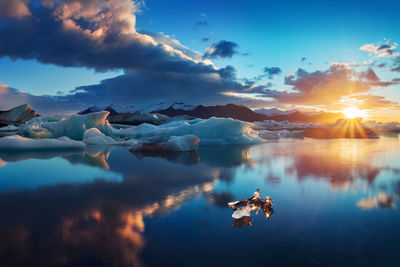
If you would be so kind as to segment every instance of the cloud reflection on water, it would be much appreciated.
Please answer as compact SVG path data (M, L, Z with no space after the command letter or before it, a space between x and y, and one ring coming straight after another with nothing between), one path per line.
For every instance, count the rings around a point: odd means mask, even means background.
M164 155L160 158L155 155L135 155L122 148L104 148L78 153L0 154L0 160L23 165L24 161L31 159L50 159L58 156L74 165L79 176L79 166L83 165L120 174L122 178L119 182L98 179L88 183L75 184L42 185L34 190L21 190L0 193L0 237L0 251L7 252L0 255L4 264L15 265L39 264L43 266L50 265L100 265L137 266L144 265L142 255L148 243L146 236L146 220L168 214L193 200L204 198L208 204L217 207L223 213L227 203L237 198L229 185L237 180L243 180L249 177L239 177L238 170L257 170L257 176L268 178L250 181L272 185L276 188L284 186L283 180L294 178L299 183L309 180L328 183L332 191L353 188L362 195L368 194L373 197L361 197L356 204L361 208L366 209L377 207L394 207L400 191L395 188L398 183L398 171L396 167L399 144L393 142L394 138L379 140L331 140L327 141L293 140L271 143L253 147L201 148L196 154ZM233 225L238 227L252 225L252 218L244 218L240 221L234 221ZM383 175L393 174L393 180L379 178ZM221 182L229 186L222 188L217 188Z

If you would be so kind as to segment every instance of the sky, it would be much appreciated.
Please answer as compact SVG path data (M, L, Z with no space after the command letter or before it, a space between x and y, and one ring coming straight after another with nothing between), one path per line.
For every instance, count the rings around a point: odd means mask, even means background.
M76 111L93 104L102 105L114 104L131 105L166 102L184 102L190 104L215 104L236 103L255 108L269 108L336 111L352 106L365 110L369 118L383 121L396 120L400 115L400 61L398 21L399 1L296 1L292 0L216 1L150 0L144 1L116 0L0 0L0 109L6 109L26 101L41 112L64 112Z

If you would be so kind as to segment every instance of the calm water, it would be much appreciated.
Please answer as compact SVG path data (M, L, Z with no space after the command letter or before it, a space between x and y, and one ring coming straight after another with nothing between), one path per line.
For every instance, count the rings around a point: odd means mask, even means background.
M127 149L116 147L91 147L85 152L69 152L0 154L0 266L133 266L203 266L207 265L248 266L253 264L277 266L284 265L400 266L400 213L398 209L400 193L400 140L397 135L373 140L284 140L251 147L202 148L196 153L182 153L162 158L130 153ZM230 201L249 198L258 187L262 196L269 195L274 199L274 212L267 221L262 211L246 220L253 226L242 225L231 217L233 211L225 205Z

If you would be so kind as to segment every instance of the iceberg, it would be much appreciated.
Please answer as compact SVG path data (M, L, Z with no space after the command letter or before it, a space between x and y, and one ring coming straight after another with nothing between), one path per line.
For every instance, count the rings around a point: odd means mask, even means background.
M197 149L200 140L197 136L191 135L186 135L182 136L171 136L167 142L163 142L147 143L141 142L136 144L131 147L130 151L153 152L176 152L193 151Z
M362 123L362 125L374 131L379 132L400 132L400 126L398 122L376 123L378 122L375 121L369 121Z
M291 131L287 130L280 130L279 133L281 138L304 138L305 131L303 130L295 130Z
M197 150L198 145L200 140L197 136L193 135L186 135L182 136L171 136L167 142L166 143L164 148L168 151L190 151Z
M118 143L117 141L110 137L105 135L96 128L92 128L90 129L89 129L84 132L83 141L84 143L89 144L112 145L114 145Z
M255 144L260 143L265 141L260 137L259 138L257 131L253 130L254 124L238 120L227 118L220 118L212 117L212 118L204 120L199 121L192 124L193 129L192 133L200 138L201 144L214 145L246 144Z
M268 139L279 139L280 137L280 132L278 131L261 130L260 130L259 129L258 133L261 138Z
M106 135L110 136L113 132L112 127L106 119L109 113L106 111L97 112L83 115L73 115L69 117L44 117L35 118L19 128L18 132L23 135L33 138L56 138L66 136L75 140L82 140L85 130L92 128L96 128Z
M29 105L25 104L11 109L6 111L0 111L0 124L20 124L30 120L38 115Z
M62 137L55 139L34 139L26 138L18 135L9 136L0 138L0 151L38 151L61 150L82 150L86 147L85 143L78 141L72 140L67 137Z
M132 146L138 143L138 141L133 139L124 140L120 141L114 139L114 138L105 135L96 128L92 128L85 131L83 139L83 142L89 145L115 145L128 146Z
M272 207L274 202L271 197L267 196L264 201L261 199L259 189L257 189L254 193L252 197L246 200L243 200L231 202L228 203L228 206L234 210L232 217L235 219L234 224L236 224L238 219L245 218L249 217L252 210L258 215L260 209L262 209L264 213L267 221L274 211ZM251 226L251 222L250 224L245 224Z
M259 130L268 130L272 131L289 130L289 131L300 130L310 129L323 127L324 125L325 124L315 123L291 122L285 121L281 121L279 122L272 120L265 120L263 121L254 123L255 125L254 129Z
M158 126L150 124L145 123L138 126L134 126L129 128L123 129L118 132L121 137L128 137L132 138L139 139L149 142L166 142L172 136L181 136L189 134L192 134L192 130L191 125L184 121L176 121ZM115 134L119 134L116 131Z
M188 121L179 120L170 122L162 125L157 126L149 124L145 124L120 130L117 134L123 137L129 137L144 140L150 142L167 142L171 136L180 136L192 134L201 139L200 145L220 145L243 144L257 144L265 141L260 137L259 137L257 132L251 128L255 125L254 124L237 120L224 118L217 118L213 117L205 120L200 119L196 119Z

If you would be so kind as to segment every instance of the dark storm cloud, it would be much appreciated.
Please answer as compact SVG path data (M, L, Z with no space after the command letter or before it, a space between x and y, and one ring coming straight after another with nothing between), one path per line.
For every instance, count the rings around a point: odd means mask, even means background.
M165 75L158 73L142 73L138 74L132 73L127 73L114 78L104 80L99 84L79 87L73 92L74 94L63 97L69 102L88 103L86 102L99 103L119 103L124 104L143 103L147 102L152 103L173 101L179 101L187 103L224 103L228 98L220 93L226 91L239 91L244 90L246 86L233 81L234 79L235 71L233 67L229 66L220 70L215 75L203 74L192 74L189 80L186 74L182 73L177 73L169 75Z
M204 58L209 58L214 59L219 57L220 58L230 58L234 55L238 53L237 51L238 45L234 42L223 40L221 41L213 44L209 47L207 49L204 55Z

